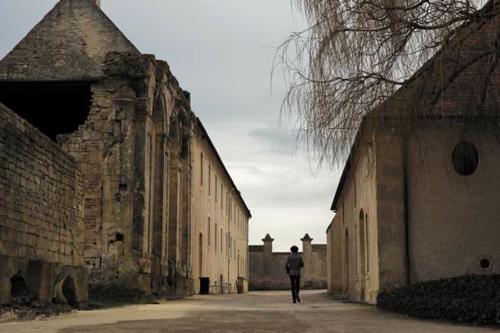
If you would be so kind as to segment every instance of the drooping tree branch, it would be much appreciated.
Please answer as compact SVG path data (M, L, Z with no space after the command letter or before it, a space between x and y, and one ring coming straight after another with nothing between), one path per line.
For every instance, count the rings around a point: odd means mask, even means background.
M444 45L454 39L457 27L486 19L486 15L496 15L495 0L297 0L294 4L305 16L309 24L307 29L293 34L279 47L275 60L275 65L281 65L284 70L288 89L282 107L298 116L303 137L310 149L328 163L342 162L347 155L362 118L371 110L382 103L400 87L411 83L414 73L420 68Z

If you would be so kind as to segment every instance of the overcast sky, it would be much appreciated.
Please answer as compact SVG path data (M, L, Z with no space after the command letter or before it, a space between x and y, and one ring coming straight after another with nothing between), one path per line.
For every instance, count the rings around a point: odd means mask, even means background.
M166 60L183 88L191 92L192 108L205 125L226 166L253 214L250 226L250 244L259 244L266 232L275 238L274 246L276 250L285 251L293 244L301 245L299 240L307 231L314 239L313 243L326 242L325 231L332 217L329 209L338 179L338 171L316 170L316 166L301 149L297 151L293 127L287 117L280 119L280 104L286 90L279 72L275 78L271 89L270 73L276 48L292 31L298 31L306 26L300 15L291 8L291 0L102 0L102 9L143 53L154 54L157 58ZM0 0L0 59L56 4L57 0Z

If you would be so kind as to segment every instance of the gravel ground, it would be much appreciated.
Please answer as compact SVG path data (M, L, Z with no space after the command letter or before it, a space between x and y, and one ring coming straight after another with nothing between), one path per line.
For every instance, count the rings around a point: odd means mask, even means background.
M178 301L172 301L154 305L137 305L103 310L75 312L44 320L0 324L0 333L28 333L32 332L43 333L77 333L90 332L94 333L173 332L299 332L371 333L401 333L434 332L439 333L500 332L496 329L449 325L445 323L421 321L381 312L373 307L334 301L321 291L303 292L301 304L291 304L289 295L285 292L257 292L244 295L221 295L199 296Z

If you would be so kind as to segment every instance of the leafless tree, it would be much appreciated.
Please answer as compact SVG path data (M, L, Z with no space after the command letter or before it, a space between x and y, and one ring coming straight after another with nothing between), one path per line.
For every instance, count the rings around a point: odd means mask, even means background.
M344 162L363 116L412 79L412 75L444 45L454 37L455 29L480 19L483 6L494 8L496 0L294 0L293 4L307 19L309 27L303 31L292 34L278 49L275 64L283 66L288 87L288 92L283 103L283 109L298 115L301 135L313 152L317 153L324 163Z

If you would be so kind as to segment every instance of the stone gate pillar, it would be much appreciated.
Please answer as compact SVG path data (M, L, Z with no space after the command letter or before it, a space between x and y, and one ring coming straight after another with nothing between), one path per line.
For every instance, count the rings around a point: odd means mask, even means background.
M313 239L306 233L304 237L301 239L302 243L304 263L303 274L302 272L303 278L303 283L304 287L308 287L311 286L312 280L311 282L313 270L312 264L313 266L312 249L312 241Z
M264 244L263 263L263 273L270 272L272 263L272 253L273 249L272 244L274 240L269 234L266 234L265 238L262 239L262 240Z

